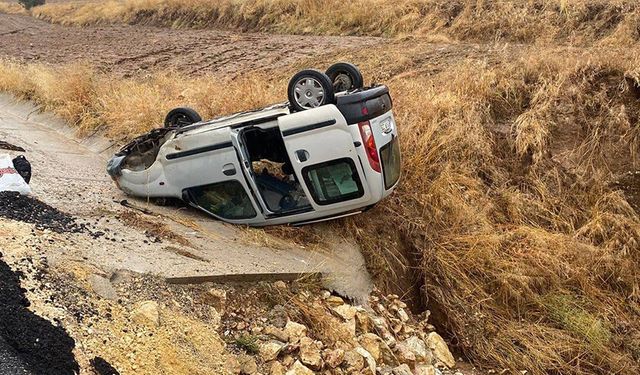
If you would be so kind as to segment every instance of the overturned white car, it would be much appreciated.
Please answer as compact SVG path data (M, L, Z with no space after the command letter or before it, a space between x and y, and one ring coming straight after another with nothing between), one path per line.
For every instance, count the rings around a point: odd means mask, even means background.
M167 115L164 128L154 130L136 139L121 149L109 162L107 170L119 187L129 195L153 198L179 198L213 216L227 222L259 226L288 223L303 224L346 216L364 211L392 192L400 177L400 153L397 128L392 112L392 101L387 87L383 85L363 88L362 76L354 65L338 62L325 73L315 70L304 70L295 75L289 83L289 102L260 109L202 121L196 112L188 108L176 108Z

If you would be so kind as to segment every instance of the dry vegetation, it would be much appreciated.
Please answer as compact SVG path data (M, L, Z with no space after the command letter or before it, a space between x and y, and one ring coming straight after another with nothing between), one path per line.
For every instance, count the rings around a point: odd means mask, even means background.
M16 3L12 3L2 2L0 0L0 13L15 14L27 14L27 13L24 8L20 5Z
M339 222L334 230L355 233L376 279L389 289L409 293L417 286L422 302L433 311L436 322L450 333L453 344L476 364L540 374L640 374L640 203L625 196L626 189L638 188L617 182L625 172L640 170L640 64L638 50L638 12L632 2L566 1L510 2L461 2L461 9L436 1L412 2L392 8L412 16L400 17L394 29L386 15L379 24L369 22L385 7L366 6L361 21L327 17L327 12L353 15L344 8L361 4L344 2L318 8L318 2L260 1L210 3L237 7L241 21L220 16L211 18L214 23L250 29L328 33L389 33L442 31L445 26L428 16L431 8L456 13L447 29L450 36L487 40L492 35L520 41L538 41L539 46L495 47L484 50L485 58L461 58L434 65L417 38L398 39L394 46L330 57L357 61L371 80L390 84L403 148L404 177L398 191L369 213ZM272 78L250 73L240 80L226 81L204 77L177 79L177 73L156 74L143 79L115 79L84 65L61 67L23 66L4 61L0 66L0 89L37 102L77 125L82 132L103 129L114 139L127 139L159 123L169 107L188 103L207 116L255 107L284 99L286 81L297 66ZM119 20L136 23L144 13L146 22L165 23L183 20L174 4L186 4L210 16L212 11L187 2L134 2L142 5L164 4L162 10L141 11L125 1L112 14L100 9L89 23ZM582 49L539 45L541 41L628 46L628 50L595 47ZM336 23L305 31L316 11ZM57 15L55 21L85 23ZM531 20L534 14L542 15L546 23ZM54 9L43 7L40 18ZM108 1L97 8L111 9Z
M109 0L98 3L76 2L55 3L33 9L34 16L53 22L71 25L105 24L119 22L134 24L149 24L176 27L226 27L246 30L301 34L391 36L443 34L453 39L483 41L506 40L517 42L544 42L559 40L574 44L581 44L597 39L607 44L612 38L617 43L624 39L626 43L639 39L640 11L637 1L628 0L506 0L502 1L460 0L453 1L441 0L360 0L352 1L330 0L218 0Z

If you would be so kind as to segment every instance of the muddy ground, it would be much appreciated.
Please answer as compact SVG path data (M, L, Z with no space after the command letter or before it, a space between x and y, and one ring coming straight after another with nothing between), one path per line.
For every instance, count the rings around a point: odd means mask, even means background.
M103 69L129 75L143 74L152 70L177 70L192 76L210 73L234 77L241 75L245 69L260 70L283 68L300 59L340 50L345 50L383 43L381 38L345 37L330 37L275 35L217 30L178 30L156 27L119 25L77 28L51 24L28 16L0 14L0 57L6 57L22 61L61 64L79 61L86 61Z

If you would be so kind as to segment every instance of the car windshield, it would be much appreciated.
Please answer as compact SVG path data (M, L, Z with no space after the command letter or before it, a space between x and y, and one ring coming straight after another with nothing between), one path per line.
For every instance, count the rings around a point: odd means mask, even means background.
M256 216L256 212L249 197L244 188L238 181L234 180L227 181L203 186L191 188L190 193L193 202L206 211L225 219L235 220L252 218Z

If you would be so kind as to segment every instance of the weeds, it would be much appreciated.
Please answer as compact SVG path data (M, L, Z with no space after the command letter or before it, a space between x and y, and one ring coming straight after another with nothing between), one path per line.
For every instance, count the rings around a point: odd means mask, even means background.
M251 335L241 335L234 340L234 344L240 349L245 351L246 353L254 355L259 353L260 348L259 347L259 341L257 336Z

